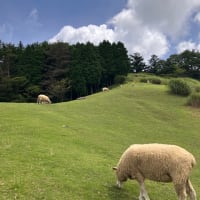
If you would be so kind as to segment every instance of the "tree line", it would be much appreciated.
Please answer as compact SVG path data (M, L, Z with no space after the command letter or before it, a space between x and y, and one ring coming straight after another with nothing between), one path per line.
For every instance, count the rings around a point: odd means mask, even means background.
M127 50L122 42L112 43L108 41L103 41L97 46L89 42L85 44L79 43L70 46L68 43L59 42L51 44L47 42L35 43L24 46L21 41L17 46L13 44L0 42L0 102L35 102L38 94L43 93L49 95L53 102L61 102L75 99L79 97L89 95L100 91L102 87L106 87L123 82L128 73L135 73L144 72L158 75L179 77L184 76L191 77L200 80L200 53L196 51L191 51L187 50L182 53L171 55L166 60L160 59L157 55L152 55L148 63L144 63L144 59L138 52L128 56Z
M129 59L126 48L124 46L122 42L115 43L111 43L107 41L103 41L97 47L91 43L83 44L78 43L74 45L70 45L67 43L60 42L51 44L47 42L35 43L24 47L21 41L17 46L0 42L0 101L11 102L34 102L38 94L43 93L49 95L53 102L60 102L75 99L81 96L85 96L100 91L101 88L105 86L109 86L113 84L122 77L127 75L130 69Z
M149 61L148 60L148 65L146 65L142 56L138 53L134 53L134 54L130 56L130 64L133 72L139 73L140 72L145 72L154 74L159 75L166 75L174 77L190 77L195 79L200 80L200 52L195 50L189 51L191 50L185 50L185 51L179 54L175 54L171 55L165 60L161 59L156 55L152 55Z

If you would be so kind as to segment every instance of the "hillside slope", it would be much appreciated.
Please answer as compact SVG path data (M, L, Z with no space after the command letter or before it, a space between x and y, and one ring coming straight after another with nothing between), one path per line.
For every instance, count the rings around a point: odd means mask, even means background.
M91 199L110 199L114 200L119 199L137 199L139 191L136 182L131 181L127 182L122 190L118 190L115 186L115 176L111 169L117 162L123 151L132 143L148 143L155 142L176 144L186 148L195 155L198 162L200 159L200 147L199 135L200 125L199 121L200 115L200 110L190 108L185 106L186 98L170 95L165 85L157 85L137 83L135 85L129 84L113 89L108 92L101 92L87 97L83 100L77 100L69 102L49 105L6 103L0 103L0 132L1 136L0 143L0 155L1 159L0 166L0 192L2 200L25 199L46 199L51 200L60 199L84 200ZM172 184L159 184L147 181L147 188L152 199L162 200L175 199L176 197ZM198 194L200 195L200 172L197 166L194 170L192 176L192 182Z

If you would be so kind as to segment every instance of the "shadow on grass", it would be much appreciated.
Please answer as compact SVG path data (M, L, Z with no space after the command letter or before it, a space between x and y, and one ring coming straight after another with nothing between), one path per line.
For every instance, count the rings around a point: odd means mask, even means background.
M108 189L108 191L109 199L114 200L138 200L138 197L133 194L133 191L131 194L131 191L125 188L121 188L121 189L116 186L116 185L112 185L106 189Z

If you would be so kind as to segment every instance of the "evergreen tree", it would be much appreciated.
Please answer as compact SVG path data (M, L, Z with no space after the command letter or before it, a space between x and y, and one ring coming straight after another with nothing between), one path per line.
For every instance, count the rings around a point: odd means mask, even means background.
M118 42L116 45L115 43L111 46L113 46L113 59L115 70L114 69L115 76L121 75L125 75L126 76L130 70L130 67L129 58L127 54L127 51L123 44L124 43Z
M82 54L83 44L78 43L78 44L75 45L71 47L71 51L72 59L70 65L69 75L71 83L71 99L74 99L81 96L85 96L87 93L86 80L83 74L82 60Z
M8 44L2 43L1 46L1 50L0 54L1 58L0 71L0 77L10 77L12 74L12 72L15 66L16 62L17 55L16 54L16 49L14 45L12 44Z
M115 73L116 67L115 69L114 55L113 48L112 44L108 41L104 41L100 43L98 48L99 50L100 60L102 68L102 72L101 85L104 86L112 85L114 81Z
M73 57L71 65L71 71L70 69L71 76L72 86L76 93L76 96L79 96L91 94L97 91L99 87L101 76L102 70L98 53L97 48L92 44L88 42L87 44L77 44L73 49ZM77 83L77 80L80 80L82 86Z
M181 75L183 72L184 71L180 69L179 64L179 60L178 55L174 54L175 55L171 55L165 62L165 67L163 71L163 74L169 74L177 76L175 75Z
M156 55L152 55L149 61L149 65L146 67L145 71L147 72L156 74L158 70L158 65L160 60L158 56Z
M130 61L131 67L133 72L137 73L141 72L145 70L145 65L146 67L143 57L139 54L141 53L135 53L132 55L130 55Z
M15 71L15 75L18 76L25 76L29 81L31 86L32 85L38 84L41 82L42 78L42 70L45 58L44 55L45 49L43 46L43 44L34 43L34 44L29 45L28 44L26 48L19 47L18 50L18 57Z
M186 50L187 51L185 51L179 55L179 63L181 67L185 70L186 74L186 75L190 76L194 78L200 79L200 54L199 52Z
M55 101L60 101L64 99L67 95L68 90L70 86L65 84L71 83L68 79L67 74L69 70L70 56L69 47L70 46L66 43L57 42L59 43L49 44L48 47L45 52L45 61L42 70L42 81L41 85L44 92L48 94L49 94L52 100ZM53 88L59 85L59 86L63 85L64 87L62 90L62 95L57 96L58 93Z

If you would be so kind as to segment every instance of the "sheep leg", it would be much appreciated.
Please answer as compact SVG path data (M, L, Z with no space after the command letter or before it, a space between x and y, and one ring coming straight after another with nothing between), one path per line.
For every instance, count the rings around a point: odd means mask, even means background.
M122 184L118 179L116 184L118 187L119 188L123 187L122 186Z
M138 182L140 186L140 191L139 200L150 200L150 199L146 190L143 176L139 174L138 174L136 179Z
M174 185L178 198L178 200L186 200L187 196L186 191L185 184L176 184Z
M150 200L150 199L146 190L144 182L140 183L140 193L139 200Z
M196 200L196 193L189 179L188 179L186 183L186 191L189 196L191 200Z

